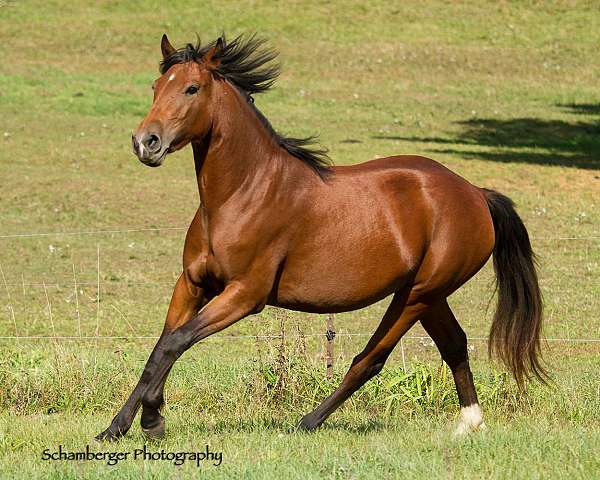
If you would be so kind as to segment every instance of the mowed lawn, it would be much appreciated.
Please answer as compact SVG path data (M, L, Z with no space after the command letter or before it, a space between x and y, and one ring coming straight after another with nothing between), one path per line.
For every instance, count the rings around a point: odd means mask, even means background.
M586 2L266 2L78 2L0 1L0 474L0 478L193 477L314 478L592 478L600 473L600 315L600 96L599 81L600 10ZM199 201L190 148L169 157L161 169L146 168L131 154L130 135L149 108L160 55L160 37L166 31L174 45L212 39L223 31L230 36L257 31L279 50L283 72L273 91L256 98L256 104L280 131L298 136L318 133L336 164L349 164L394 154L415 153L433 157L477 185L497 189L515 199L540 261L540 280L546 302L545 355L555 383L548 388L535 383L520 394L499 363L488 361L486 341L493 309L493 281L490 264L449 301L471 340L472 365L489 429L459 442L450 437L459 410L453 388L434 348L417 325L390 359L385 376L349 402L315 434L295 433L294 424L333 388L381 318L387 302L335 317L335 380L324 380L325 317L293 313L284 318L285 341L279 339L283 313L267 309L189 351L174 368L166 389L167 439L147 444L150 451L217 451L223 453L222 464L125 459L112 467L101 461L43 461L43 449L132 451L145 445L137 422L122 443L105 447L93 444L92 437L106 427L137 380L162 324L174 282L180 271L183 237Z

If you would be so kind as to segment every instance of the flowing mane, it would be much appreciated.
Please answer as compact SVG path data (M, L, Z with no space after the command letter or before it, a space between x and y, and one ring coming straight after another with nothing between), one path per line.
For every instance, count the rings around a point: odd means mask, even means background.
M301 138L288 137L277 132L266 118L254 104L253 94L265 92L271 88L280 72L280 66L272 61L279 55L275 50L263 47L267 40L254 36L239 36L228 43L222 34L223 49L214 56L220 61L214 73L233 84L247 100L258 118L280 147L312 168L321 178L325 178L331 171L331 161L327 155L327 149L313 146L317 140L316 136ZM199 39L196 45L189 43L183 48L177 50L162 61L160 65L160 73L163 74L174 65L194 61L199 63L209 50L216 45L217 40L203 46Z

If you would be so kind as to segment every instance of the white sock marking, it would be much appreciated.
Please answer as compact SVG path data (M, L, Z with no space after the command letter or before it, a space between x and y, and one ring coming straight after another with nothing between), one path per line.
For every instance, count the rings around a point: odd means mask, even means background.
M485 424L483 420L482 411L479 404L473 404L466 407L462 407L461 410L458 425L454 433L455 437L459 437L474 431L485 429Z

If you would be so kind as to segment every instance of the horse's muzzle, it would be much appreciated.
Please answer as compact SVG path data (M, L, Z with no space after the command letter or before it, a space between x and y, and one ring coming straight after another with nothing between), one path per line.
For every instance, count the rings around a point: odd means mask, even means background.
M168 151L168 146L164 146L160 136L155 133L150 133L144 132L137 135L132 135L132 144L133 152L143 164L153 167L157 167L161 165Z

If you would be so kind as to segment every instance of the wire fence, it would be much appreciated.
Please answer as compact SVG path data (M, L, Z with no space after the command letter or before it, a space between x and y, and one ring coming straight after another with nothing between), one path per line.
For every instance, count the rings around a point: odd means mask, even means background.
M150 232L175 231L184 231L188 229L188 226L161 226L157 227L149 226L141 226L125 227L121 226L104 229L63 232L59 231L53 232L32 232L8 234L4 234L0 235L0 239L12 239L41 237L64 236L93 235L122 234L125 233ZM552 241L577 241L600 240L600 235L593 234L588 236L566 236L544 237L538 237L534 236L530 237L531 240Z
M149 286L174 286L175 279L160 281L110 281L101 284L100 273L100 252L98 247L97 271L95 281L75 281L39 282L25 282L23 277L20 283L8 282L2 272L3 285L8 295L9 307L16 330L16 321L9 287L22 287L24 293L26 287L40 287L44 289L50 316L52 330L55 331L50 301L48 297L48 288L96 287L98 291L96 302L97 310L95 335L82 335L78 305L77 310L79 326L79 335L0 335L0 341L85 341L111 341L158 340L159 336L149 335L98 335L99 319L100 289L108 285L115 286L123 285L128 286L142 285ZM372 337L372 332L334 332L333 327L333 316L329 315L326 330L322 333L235 335L219 335L207 338L206 340L217 341L279 340L297 338L325 338L327 351L327 371L329 376L333 365L333 338L338 337ZM75 236L108 235L160 232L175 232L186 231L189 227L173 226L136 226L134 227L117 227L95 230L56 232L37 232L6 234L1 234L0 239L13 240L36 238ZM595 242L600 240L600 235L593 234L582 236L557 236L543 237L533 236L530 240L557 242L569 241L582 242L588 241ZM542 339L547 342L578 344L600 344L600 338L565 338L554 337ZM402 340L415 340L426 341L433 345L429 336L407 335ZM474 336L468 338L468 342L488 342L488 337ZM405 367L404 344L400 341L400 346Z
M92 235L122 234L125 233L149 232L172 231L179 231L186 230L190 227L166 226L160 227L125 227L111 228L103 230L74 231L70 232L45 232L6 234L0 235L0 239L12 239L40 237L65 236Z
M28 336L0 336L0 340L71 340L75 341L106 340L158 340L160 336L145 336L141 335L137 336L78 336L74 335L70 336L52 336L48 335ZM315 338L325 338L329 335L327 331L323 333L291 334L283 335L279 334L235 335L220 335L209 337L206 339L223 340L259 340L280 339L284 338L288 339ZM600 343L600 338L543 338L541 341L561 343ZM374 334L365 332L352 333L340 332L333 332L336 337L370 337ZM431 340L430 336L422 336L406 335L401 338L408 340ZM468 337L468 341L488 342L488 337Z

